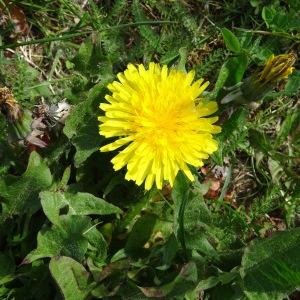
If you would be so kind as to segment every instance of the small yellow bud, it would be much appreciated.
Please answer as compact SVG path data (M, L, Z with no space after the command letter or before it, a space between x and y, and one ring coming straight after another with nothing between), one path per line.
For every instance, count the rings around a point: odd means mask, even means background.
M264 69L258 74L259 82L264 84L265 83L275 83L280 80L288 78L289 75L293 72L295 68L293 67L292 67L296 61L296 55L292 53L288 54L284 54L276 56L272 55L271 56L266 63Z
M293 66L297 58L295 54L292 53L288 54L283 54L275 56L271 55L267 61L262 71L257 72L251 76L247 78L241 83L234 87L231 92L224 97L221 101L222 105L233 101L237 103L247 103L259 100L263 98L267 93L273 89L277 82L284 79L287 79L289 75L293 72L295 68Z

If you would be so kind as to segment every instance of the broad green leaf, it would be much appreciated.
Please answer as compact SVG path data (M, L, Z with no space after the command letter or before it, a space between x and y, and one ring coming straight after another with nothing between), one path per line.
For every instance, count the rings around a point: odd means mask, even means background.
M149 191L151 192L148 192L144 195L137 201L136 202L131 204L131 205L127 211L126 214L120 223L118 227L118 231L121 232L124 230L126 229L124 228L132 227L134 222L136 218L140 213L143 208L147 207L151 198L153 197L153 192Z
M90 246L92 246L95 253L92 255L90 255L97 259L97 263L98 262L100 261L104 263L105 259L107 258L107 254L108 246L106 241L100 231L94 226L89 230L86 231L85 236L90 244Z
M52 177L49 169L42 160L38 153L32 152L30 156L26 171L19 177L10 175L0 179L0 195L3 199L2 208L2 219L6 219L15 215L28 213L32 214L38 210L40 206L39 198L38 196L40 191L49 187L52 182Z
M246 292L252 294L268 293L272 294L283 293L287 295L300 286L300 229L296 227L295 229L283 232L278 232L269 238L261 240L256 240L249 245L246 249L242 261L242 265L240 271L242 278L243 287Z
M65 192L45 191L40 194L42 207L44 212L50 221L54 224L59 224L61 219L60 218L60 213L61 209L65 209L68 215L106 215L120 213L121 211L119 208L109 203L104 200L93 195L88 193L79 193L73 194Z
M244 291L245 296L246 294L246 299L249 300L281 300L286 299L285 294L277 292L265 293L264 292L260 293Z
M18 267L17 279L20 275L27 280L22 282L23 284L18 288L14 289L15 298L26 299L48 299L49 295L53 295L53 282L52 282L48 264L45 264L42 260L34 262L32 265L22 266Z
M64 171L61 181L59 183L59 188L65 190L67 186L70 179L71 171L71 166L70 166L68 167L64 170Z
M164 249L163 254L162 260L164 265L167 266L171 265L172 261L174 258L178 250L178 243L174 234L171 234L169 238L165 245Z
M195 295L200 295L198 294L206 290L209 295L211 299L216 299L223 300L221 299L236 300L246 300L246 299L240 289L236 287L234 283L239 274L237 270L237 267L232 269L230 272L224 272L217 268L213 267L213 271L212 272L216 275L212 275L207 278L200 280L196 287L194 291Z
M288 32L294 30L299 30L300 26L300 22L298 12L297 10L289 9L290 10L285 9L284 10L282 6L277 5L273 5L265 6L262 11L262 17L264 20L268 28L271 28L272 31L281 32L283 36L284 35L285 35L289 36Z
M197 285L196 289L201 290L206 290L216 286L219 284L220 284L224 285L232 282L238 275L236 268L234 269L233 269L229 272L223 272L218 269L217 272L218 273L214 276L211 276L207 278L200 281Z
M220 284L216 286L209 291L210 299L217 300L248 300L243 294L241 290L234 284L226 284L224 285Z
M97 281L105 281L109 284L103 284L99 285L92 291L93 299L129 299L133 299L148 300L143 298L137 297L136 299L137 293L135 292L139 292L142 294L131 280L128 280L127 274L130 263L129 259L124 259L115 263L111 263L104 267ZM131 290L132 287L136 289L132 296L130 292L128 294L128 290ZM120 297L116 296L116 292L120 296ZM120 288L122 290L120 293Z
M69 257L61 256L59 257L53 257L50 262L49 267L51 274L58 286L65 300L82 300L86 299L91 289L89 287L89 274L86 270L81 264Z
M226 82L229 76L229 69L227 68L227 64L225 61L221 67L220 71L219 72L217 80L212 93L211 98L216 98L219 93L225 85Z
M71 257L78 261L82 260L87 250L88 245L88 241L84 235L84 234L91 226L91 221L89 217L83 216L74 216L61 216L60 225L55 225L50 228L44 228L38 233L37 242L37 248L27 255L24 261L25 263L29 263L35 260L46 257L51 257L58 256L62 255Z
M235 53L240 53L241 49L241 47L240 43L238 39L233 33L233 32L226 28L222 28L221 31L223 38L225 42L226 47L231 51Z
M246 54L242 53L241 54L235 57L229 58L227 62L226 63L226 67L228 68L229 72L228 80L226 82L226 86L232 86L240 82L242 82L241 81L246 70L247 69L248 61Z
M229 58L226 62L224 62L219 72L218 78L214 88L213 92L209 94L210 99L211 98L217 98L221 92L223 87L230 87L235 86L235 85L240 83L246 70L248 64L248 60L246 54L242 53L238 55L239 56ZM225 96L224 94L223 92L223 96Z
M182 246L186 246L187 249L194 249L211 256L216 256L216 251L209 241L213 239L212 238L209 233L209 228L211 224L211 219L210 212L204 202L204 200L200 190L196 189L191 186L189 181L184 174L180 172L177 176L173 187L172 197L174 201L174 230Z
M143 247L150 237L156 221L156 216L152 214L146 214L138 219L134 225L131 231L125 246L125 251L129 254L135 257L138 256L143 253Z
M94 86L89 92L86 100L76 105L71 114L66 121L65 126L63 130L67 137L69 138L76 148L75 160L75 164L77 167L81 164L93 153L99 149L103 141L103 137L99 136L98 122L97 118L100 114L100 110L98 107L99 103L104 100L105 87L105 83L101 83Z
M71 145L68 141L68 139L65 135L61 135L59 139L54 144L50 144L47 148L42 149L42 154L47 165L56 165L61 166L61 165L60 161L68 156L69 153L71 149Z
M126 258L127 256L126 252L124 248L123 248L118 251L111 257L110 262L113 263Z
M216 276L211 276L205 279L201 280L200 281L197 285L196 289L200 291L203 290L211 289L212 288L219 284L220 282L219 278Z
M174 296L178 297L183 295L187 292L191 290L195 287L198 277L196 264L193 262L189 262L183 266L179 273L173 281L160 287L139 287L142 292L148 297L156 297L163 298L167 296L170 297L174 297Z
M265 22L267 27L269 28L271 23L272 23L273 20L276 13L276 9L275 11L274 8L269 7L265 6L264 8L263 6L262 13L262 17Z
M72 139L72 142L76 148L75 161L76 166L80 165L93 153L98 150L104 139L104 137L99 135L99 124L94 117L85 121L77 135Z
M16 157L16 153L14 153L13 148L8 142L6 138L0 136L0 159L1 163L0 170L0 178L1 178L6 175L11 165L14 165L17 160ZM3 124L1 123L5 120L1 120L1 117L0 119L0 131L4 132L3 131L6 126Z
M11 257L5 254L0 252L0 286L13 280L14 278L13 273L14 275L15 269L15 264ZM0 297L1 299L1 295L0 293Z

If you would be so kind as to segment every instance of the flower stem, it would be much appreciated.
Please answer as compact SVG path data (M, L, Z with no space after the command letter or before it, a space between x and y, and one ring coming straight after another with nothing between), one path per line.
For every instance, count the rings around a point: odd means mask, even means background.
M184 215L188 197L183 197L182 201L180 205L178 216L179 228L178 230L179 236L178 235L183 251L185 260L187 261L188 259L187 250L185 241L184 222Z

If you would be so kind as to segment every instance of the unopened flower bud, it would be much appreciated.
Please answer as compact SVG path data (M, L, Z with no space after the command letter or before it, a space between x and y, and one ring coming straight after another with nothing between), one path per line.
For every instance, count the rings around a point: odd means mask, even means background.
M241 103L248 103L252 101L256 101L263 98L267 93L273 89L278 82L282 80L287 79L289 75L293 72L295 68L293 66L296 61L296 55L292 53L288 54L284 54L275 56L273 55L268 59L263 69L260 71L247 78L240 84L236 87L227 95L221 100L222 105L223 104L233 101Z

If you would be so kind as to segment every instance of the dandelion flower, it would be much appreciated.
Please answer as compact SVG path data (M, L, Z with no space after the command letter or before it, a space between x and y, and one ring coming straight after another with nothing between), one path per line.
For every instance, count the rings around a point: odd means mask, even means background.
M203 160L208 158L210 154L217 150L217 143L213 138L212 134L220 132L220 127L213 124L217 121L218 117L206 117L217 111L217 104L201 98L201 94L209 84L201 79L193 83L195 72L186 73L150 62L148 69L141 65L135 66L130 63L124 72L117 75L119 81L115 81L107 86L112 93L104 98L109 102L100 104L100 108L106 113L98 118L100 122L100 134L107 138L117 137L118 139L111 143L100 148L102 152L115 150L122 147L118 154L111 161L116 171L127 165L126 180L134 180L139 186L145 181L145 189L149 190L155 182L157 188L161 189L164 181L168 181L172 185L179 170L183 171L190 180L195 180L188 165L199 167L203 165Z

